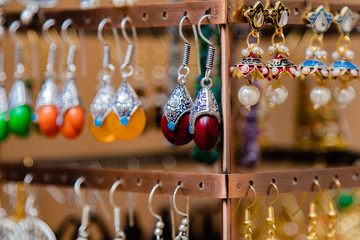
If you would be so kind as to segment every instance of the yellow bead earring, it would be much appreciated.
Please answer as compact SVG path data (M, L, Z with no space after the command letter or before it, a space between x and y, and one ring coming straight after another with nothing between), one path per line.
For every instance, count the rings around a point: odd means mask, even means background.
M136 48L137 38L136 30L132 23L131 19L129 17L125 17L121 23L122 34L129 44L127 50L123 64L121 66L121 73L123 81L118 89L115 97L111 105L112 111L109 115L108 118L111 129L118 139L125 140L130 140L136 138L143 132L146 122L146 118L144 110L141 108L141 104L138 96L128 82L128 78L132 76L134 72L134 67L130 64L134 49L137 52ZM131 24L132 32L134 38L134 42L129 38L126 32L125 26L128 21ZM137 62L136 58L135 62Z

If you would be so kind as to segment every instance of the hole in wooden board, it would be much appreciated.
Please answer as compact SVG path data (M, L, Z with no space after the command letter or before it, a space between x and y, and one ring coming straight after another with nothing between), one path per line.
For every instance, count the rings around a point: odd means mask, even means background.
M252 185L254 184L252 180L250 180L249 183L250 186L254 186Z
M354 181L358 181L359 179L359 174L358 173L354 173L352 176L352 177Z
M241 188L241 184L239 182L236 186L236 188L240 189Z
M163 14L162 15L164 20L167 19L167 12L163 12Z
M67 182L68 178L68 175L64 174L61 176L61 180L63 183Z
M50 182L51 180L51 175L49 174L45 174L43 177L44 181L46 182Z
M137 186L139 186L140 187L142 183L142 180L139 178L138 177L136 182Z
M296 177L294 177L292 183L294 185L296 185L298 181Z
M182 181L178 181L178 186L182 185Z
M97 182L98 184L102 184L104 180L103 176L97 176Z
M147 13L143 13L142 18L142 20L146 21L147 19Z
M272 182L272 183L276 183L276 181L273 177Z
M339 178L339 176L337 174L333 177L338 180Z
M294 8L294 14L295 16L299 14L299 12L298 8Z
M204 183L202 182L201 181L199 185L200 189L203 189L204 187Z

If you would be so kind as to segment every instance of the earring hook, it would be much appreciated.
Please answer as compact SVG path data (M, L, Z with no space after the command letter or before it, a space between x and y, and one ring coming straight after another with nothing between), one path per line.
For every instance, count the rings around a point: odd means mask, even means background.
M162 217L154 212L152 206L152 200L154 193L156 190L156 189L161 187L161 185L159 181L152 189L149 196L148 203L148 207L151 215L159 221L162 222Z
M331 201L335 201L335 198L336 200L339 196L341 192L341 184L339 180L337 179L339 178L333 177L332 181L336 184L338 190L336 194L332 197Z
M115 190L116 190L118 186L122 184L122 181L121 180L117 180L112 186L110 190L109 199L110 199L110 203L113 208L119 208L119 206L115 204L114 197Z
M176 203L176 195L178 191L178 190L182 188L182 185L181 184L177 186L173 194L173 205L174 209L176 212L178 214L186 218L188 218L188 214L180 211L177 206ZM188 213L189 202L189 198L190 197L186 196L187 203L186 205L187 211Z
M245 206L245 210L247 210L254 206L257 200L257 195L255 190L253 186L251 185L250 184L246 191L245 196L246 198L248 195L248 193L250 189L253 191L254 195L254 199L251 204L246 207Z
M138 39L136 29L131 19L127 15L121 22L121 26L122 34L128 43L129 44L127 53L126 54L124 62L122 66L123 69L125 67L130 63L132 48L134 48L135 54L135 75L138 75L138 49L137 51ZM126 31L126 23L128 22L130 24L132 32L133 38L133 40L130 39ZM131 47L131 51L130 49Z
M314 179L313 184L313 186L316 185L318 189L318 193L316 197L310 202L314 203L317 202L321 197L322 193L322 189L320 185L318 180L316 179Z
M62 23L61 28L61 34L64 41L69 45L75 44L74 43L70 38L68 34L68 30L70 25L74 23L73 22L72 19L67 19Z
M21 25L21 24L19 20L15 20L17 21L12 22L10 26L9 27L9 34L11 39L14 44L21 44L22 46L22 41L20 39L17 34L17 31Z
M85 205L85 201L84 196L81 192L81 188L80 190L81 184L83 184L85 182L85 178L83 177L79 177L76 181L74 185L74 189L77 197L79 200L81 206L84 206Z
M44 38L49 44L57 42L55 40L50 37L49 32L49 28L55 25L56 23L57 22L53 19L50 19L48 20L43 24L42 29L42 33Z
M209 21L210 23L210 19L211 15L210 14L206 14L200 18L198 24L198 31L200 36L205 42L213 47L214 46L209 39L206 38L203 34L201 30L201 24L204 19L207 18Z
M269 203L269 207L270 207L275 203L278 201L279 196L279 192L278 188L275 183L271 183L268 189L268 196L269 194L272 186L276 191L276 197L273 201Z

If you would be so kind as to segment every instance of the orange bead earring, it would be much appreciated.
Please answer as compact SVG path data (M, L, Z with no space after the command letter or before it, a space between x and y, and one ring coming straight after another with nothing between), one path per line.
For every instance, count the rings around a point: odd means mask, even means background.
M144 130L146 122L146 118L144 110L141 108L141 104L138 96L128 82L128 78L132 76L134 72L134 67L130 64L134 49L137 53L136 47L137 39L136 30L132 23L131 19L129 17L125 17L121 22L122 34L129 44L127 50L124 61L120 69L123 81L117 91L111 106L112 110L108 117L109 124L112 131L116 136L118 138L122 140L130 140L139 136ZM126 32L125 26L128 21L132 26L132 33L134 38L134 42L129 38ZM137 58L135 61L137 66Z
M58 93L58 88L55 81L56 75L54 71L54 66L57 47L55 41L50 38L48 31L50 27L56 24L55 19L49 19L44 23L42 28L43 32L44 39L49 43L49 51L45 75L45 80L42 86L41 90L38 95L36 103L35 112L32 116L33 122L37 123L39 127L40 132L45 136L49 138L53 138L58 134L59 128L57 124L59 102Z
M74 64L74 60L76 49L76 45L70 40L67 32L68 27L72 24L72 19L68 19L63 22L61 27L62 33L62 37L66 42L69 46L67 60L66 62L67 68L65 75L65 80L66 82L60 99L61 101L61 108L60 117L56 120L60 126L60 131L63 136L68 139L73 139L79 136L83 128L84 122L84 109L80 106L80 102L77 89L75 85L76 77L76 73L75 75L76 68Z

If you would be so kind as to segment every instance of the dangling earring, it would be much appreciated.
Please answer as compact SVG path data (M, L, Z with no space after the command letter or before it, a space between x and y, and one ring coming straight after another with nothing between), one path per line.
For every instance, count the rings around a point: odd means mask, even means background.
M9 131L19 136L27 136L30 130L31 118L31 106L30 108L31 100L30 91L25 81L29 79L24 76L25 68L22 62L23 60L23 44L18 37L16 33L17 29L21 26L19 21L15 21L10 25L9 30L10 35L15 45L15 59L16 65L14 75L14 82L10 91L9 96L9 109L10 113L8 127L9 125Z
M174 91L171 94L163 110L164 114L161 121L161 127L163 134L170 143L177 145L183 145L189 143L193 139L194 135L189 132L189 117L191 109L193 105L192 99L185 85L189 70L188 66L189 62L191 45L185 38L182 32L182 27L184 19L189 19L186 15L180 20L179 29L179 33L182 39L185 41L184 48L182 64L178 70L178 76L177 80L178 84ZM197 36L196 28L197 27L193 26L193 30L194 36Z
M69 45L68 54L66 62L67 68L65 74L65 85L63 91L61 95L61 109L60 116L58 119L58 123L60 126L60 131L63 136L68 139L73 139L79 136L83 128L84 122L84 110L80 105L80 101L75 83L76 79L76 68L74 64L74 61L76 49L76 45L69 39L68 32L68 28L72 23L72 19L68 19L63 22L61 27L62 35L62 39Z
M102 35L103 27L108 23L112 25L110 18L104 18L100 23L98 27L98 37L100 41L104 44L103 51L103 68L99 75L99 79L101 87L94 99L91 105L90 110L91 114L90 114L88 123L91 134L99 141L103 142L108 143L112 142L116 140L116 136L111 130L107 117L111 110L111 102L114 96L115 91L114 90L111 83L115 68L110 62L111 57L110 54L110 47L103 37ZM119 39L118 33L116 29L112 26L112 28L115 39Z
M274 208L271 206L275 203L276 203L279 197L279 191L275 183L271 183L269 188L268 191L268 195L272 186L276 191L276 197L273 201L269 203L268 208L268 215L266 219L266 221L268 228L268 235L267 240L274 240L275 238L275 229L276 231L275 219Z
M358 14L354 13L347 7L343 7L343 8L339 14L335 16L334 21L340 33L337 43L337 47L336 51L332 53L332 56L335 61L334 63L330 65L331 75L332 79L340 79L341 86L336 86L334 93L334 97L338 104L343 108L352 101L355 97L355 91L353 87L347 84L349 81L355 79L359 76L359 70L357 66L350 62L355 56L354 52L350 49L351 45L351 41L349 35L353 29L358 18Z
M161 185L159 181L152 189L149 196L148 201L148 205L149 211L152 216L157 219L156 226L154 231L155 237L156 235L156 240L163 240L163 238L162 236L164 227L164 223L161 216L155 213L152 208L152 198L156 189L161 187Z
M56 121L59 113L58 108L60 104L59 103L58 88L55 81L56 75L54 71L54 66L56 54L57 46L55 42L50 37L48 31L50 27L56 24L55 19L48 19L43 25L43 35L45 39L49 44L49 51L45 75L45 80L38 95L35 108L35 112L32 117L33 122L37 123L39 127L41 133L45 136L49 138L55 137L58 133L59 129Z
M315 12L311 12L307 14L306 19L310 22L313 29L314 33L310 46L306 50L306 54L307 60L300 64L300 70L301 74L305 77L313 75L317 78L319 85L311 90L310 95L310 99L313 103L315 109L327 104L331 98L331 93L328 87L325 86L324 82L329 76L329 71L327 67L321 60L325 60L327 56L326 50L323 50L323 35L329 28L333 19L332 13L326 11L322 5L317 8Z
M341 191L341 186L340 182L337 178L333 178L333 183L335 183L338 189L337 188L337 193L333 196L328 204L328 215L329 221L328 226L329 228L326 237L327 240L337 240L336 231L337 215L337 211L334 200L335 201L340 195Z
M280 1L276 3L274 8L270 11L269 16L275 28L275 32L272 37L272 44L269 48L269 54L275 56L266 64L270 71L270 76L277 82L269 86L266 90L266 95L269 101L270 105L270 109L273 109L275 106L285 102L288 96L288 92L284 85L282 84L280 79L282 75L286 75L286 73L292 77L292 78L297 77L300 75L296 65L288 60L287 57L290 55L288 47L285 46L285 39L283 31L283 27L287 24L288 18L290 14L290 10L283 5ZM275 43L275 37L281 38L280 42Z
M255 80L266 78L269 74L269 70L267 66L260 60L264 54L264 50L259 46L260 42L260 30L265 24L269 14L268 10L264 8L263 4L260 2L256 2L256 4L250 9L246 11L244 15L248 20L249 24L251 28L251 31L247 37L247 48L242 50L242 55L243 59L237 63L235 65L232 71L232 76L240 79L240 78L244 77L247 81L247 85L241 87L238 93L238 97L241 104L243 104L248 111L250 110L251 106L255 105L259 102L260 98L260 93L259 89L255 86L250 84ZM250 37L255 38L257 42L253 43L250 43Z
M219 108L214 95L211 89L212 85L212 81L210 77L211 71L213 65L215 54L215 48L209 40L205 38L201 31L201 22L206 18L210 19L211 14L206 14L199 19L198 26L198 31L200 36L205 42L209 44L207 57L206 64L206 68L205 75L200 82L202 87L198 93L190 113L190 120L189 132L194 135L194 140L197 147L202 150L209 150L214 147L218 139L219 130L219 126L221 122Z
M120 207L115 204L114 199L114 194L117 187L121 184L122 184L121 180L117 180L112 186L110 192L109 199L110 197L110 203L113 208L114 216L114 217L115 236L113 240L125 240L126 238L125 234L122 230L120 220L121 222L121 211Z
M4 63L5 59L3 50L1 48L0 55L0 142L4 141L7 137L9 133L8 120L9 116L8 115L8 107L7 96L6 91L4 87L6 78L6 74L4 68ZM5 34L5 30L3 25L5 20L3 16L2 15L2 10L0 7L0 41L4 40Z
M74 189L78 200L80 204L82 207L82 213L81 224L78 230L78 235L77 240L88 240L89 236L89 232L88 229L89 225L91 208L89 204L85 203L85 200L80 188L81 184L85 182L85 177L81 177L76 180L76 181L74 185Z
M178 185L174 191L173 196L173 206L176 213L182 216L183 216L183 218L179 227L179 232L177 236L176 235L175 240L188 240L189 230L189 198L190 197L186 196L187 205L186 203L186 213L182 212L177 208L176 201L176 194L178 190L182 188L182 184Z
M246 198L248 195L249 189L251 189L253 191L254 195L254 199L251 204L244 208L244 225L245 226L244 231L244 239L247 240L252 240L252 224L250 208L252 208L255 204L257 200L257 195L255 190L253 186L251 185L250 184L246 191L245 196Z
M317 230L317 217L318 217L316 208L319 201L322 195L322 190L320 185L317 179L314 179L313 184L314 182L313 186L316 185L318 189L318 193L316 197L311 201L309 211L309 216L308 231L307 240L316 240L318 239Z
M132 23L131 19L129 17L125 17L121 22L122 34L129 44L127 50L123 64L121 66L121 73L123 81L117 91L114 99L111 105L112 111L108 117L110 127L112 131L116 136L118 138L122 140L130 140L139 136L144 130L146 122L146 118L144 110L141 107L141 102L133 89L128 82L128 78L132 76L134 72L134 67L130 64L134 49L137 56L137 37L136 30ZM134 39L134 43L127 35L125 26L128 21L131 25L132 32ZM135 62L137 67L137 58Z

